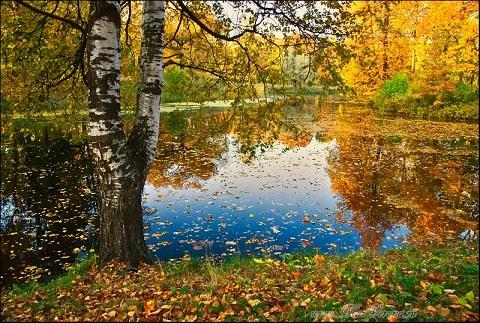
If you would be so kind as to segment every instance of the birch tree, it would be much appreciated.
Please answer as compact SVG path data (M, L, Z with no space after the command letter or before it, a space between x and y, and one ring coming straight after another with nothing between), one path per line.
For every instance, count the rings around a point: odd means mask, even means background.
M342 5L334 2L288 1L276 2L256 0L250 1L157 1L143 1L142 8L140 64L135 118L132 130L127 134L122 119L120 101L121 31L125 29L127 41L132 1L72 1L30 2L15 0L14 3L45 19L50 19L69 27L78 34L78 46L73 60L58 77L51 81L55 86L81 74L89 93L88 105L91 142L98 180L100 227L99 233L101 261L118 259L135 268L140 262L149 262L150 258L144 240L142 209L142 196L147 174L154 159L159 129L161 100L164 66L171 65L196 70L224 80L231 80L236 87L243 87L248 74L250 82L256 79L255 75L267 73L265 65L249 46L249 42L261 40L273 46L295 46L308 44L313 52L320 52L327 46L340 44L346 32L339 26L347 21ZM211 55L201 62L196 55L190 56L194 39L203 39L210 48ZM179 17L173 35L165 38L164 25L167 10L170 15ZM236 60L227 68L229 56L219 57L222 53L218 49L227 43L234 46ZM280 34L287 35L296 34L297 43L276 42ZM236 21L223 9L228 5L240 18ZM178 30L188 30L189 39L179 39ZM127 23L122 27L122 9L128 12ZM167 47L170 53L167 58L162 55ZM215 44L211 43L210 38L215 39ZM70 9L76 6L77 11Z
M143 36L141 48L141 77L137 99L137 112L133 130L129 136L125 137L120 109L120 3L116 1L92 2L90 6L91 28L87 52L90 69L89 80L90 97L89 108L91 137L100 186L100 219L101 259L106 260L117 258L135 267L139 262L149 260L144 240L141 202L143 189L148 169L154 158L158 134L162 85L162 41L165 7L165 1L145 1L143 5L143 19L142 24Z

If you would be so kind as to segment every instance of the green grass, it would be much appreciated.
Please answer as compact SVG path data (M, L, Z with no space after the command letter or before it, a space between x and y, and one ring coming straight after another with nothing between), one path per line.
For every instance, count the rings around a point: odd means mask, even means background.
M71 290L73 283L79 281L83 280L86 274L95 264L97 258L95 254L91 253L85 258L71 266L66 273L61 276L51 280L43 284L37 281L21 284L13 284L11 288L3 291L10 294L12 300L18 303L26 302L35 294L41 292L45 292L45 297L43 297L41 302L36 303L32 308L32 312L35 313L42 312L54 307L54 302L60 291L66 291ZM84 304L77 304L72 300L66 299L67 303L75 304L76 309L77 307ZM92 288L95 287L92 283Z

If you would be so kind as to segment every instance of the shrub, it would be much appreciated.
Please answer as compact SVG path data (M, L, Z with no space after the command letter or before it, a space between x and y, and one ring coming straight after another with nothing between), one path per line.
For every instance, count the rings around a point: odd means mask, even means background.
M474 88L472 85L461 83L460 82L456 84L456 89L454 93L454 96L457 102L469 103L475 101L478 97L478 93Z
M394 109L398 108L398 104L402 103L402 99L407 93L409 86L407 77L403 74L397 74L390 79L385 81L382 85L377 95L374 100L374 107L381 109Z
M186 71L178 67L175 67L170 69L165 69L164 74L164 87L163 91L162 96L164 102L182 102L186 101L188 88L188 84L190 80L190 78Z

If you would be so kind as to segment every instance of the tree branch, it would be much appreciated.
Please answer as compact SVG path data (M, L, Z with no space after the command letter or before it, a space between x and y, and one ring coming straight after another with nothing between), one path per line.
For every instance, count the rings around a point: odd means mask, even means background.
M219 39L221 39L227 41L233 41L241 37L248 32L253 32L256 30L252 29L245 29L240 33L236 35L231 36L227 36L214 31L203 23L183 2L182 0L177 0L177 2L181 8L183 12L185 12L189 18L195 22L198 26L207 32L211 35Z
M201 71L208 73L217 77L221 79L225 79L224 75L223 75L220 73L213 70L210 70L199 65L195 65L185 64L178 62L170 60L169 60L164 63L164 67L166 67L170 65L176 65L180 67L187 68L195 69Z
M22 5L31 10L37 13L48 17L57 20L61 21L68 24L74 28L84 33L86 32L85 28L79 24L69 19L62 17L59 16L52 13L47 12L37 8L27 3L23 0L13 0L16 2L21 5Z

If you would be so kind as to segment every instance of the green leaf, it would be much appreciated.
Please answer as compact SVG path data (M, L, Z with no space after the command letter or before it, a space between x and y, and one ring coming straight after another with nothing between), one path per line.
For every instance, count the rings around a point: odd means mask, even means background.
M443 286L439 285L435 285L437 284L430 286L431 291L435 294L441 295L443 292Z
M468 292L464 297L466 297L464 298L471 302L475 301L474 300L474 296L475 298L473 291Z

